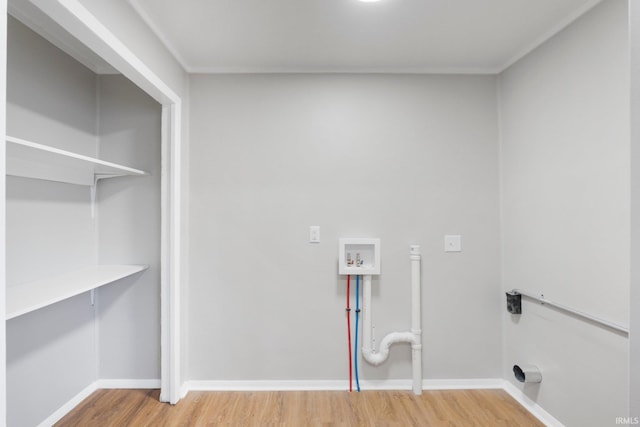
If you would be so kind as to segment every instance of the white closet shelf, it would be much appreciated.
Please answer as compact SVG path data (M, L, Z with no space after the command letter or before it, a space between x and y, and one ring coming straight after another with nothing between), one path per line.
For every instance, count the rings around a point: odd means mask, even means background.
M6 319L8 320L55 303L127 277L147 269L148 265L99 265L89 267L59 276L7 287L6 292Z
M39 179L91 186L95 184L96 179L124 176L139 176L150 175L147 172L129 167L37 143L6 135L5 139L7 143L6 152L7 156L6 175Z

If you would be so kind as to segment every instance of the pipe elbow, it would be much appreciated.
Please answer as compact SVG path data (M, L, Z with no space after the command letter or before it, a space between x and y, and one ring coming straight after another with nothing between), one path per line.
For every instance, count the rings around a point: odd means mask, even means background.
M377 353L373 349L367 348L363 348L362 353L365 360L373 366L378 366L385 362L389 355L391 345L398 343L410 343L415 350L419 346L421 349L421 344L420 335L412 332L392 332L383 338L380 345L380 349Z
M382 347L379 352L375 352L371 349L363 349L362 352L364 359L370 364L374 366L378 366L385 362L388 357L389 352L387 347L386 352Z
M408 343L412 345L420 344L420 336L412 332L397 332L388 335L389 339L389 345L402 342Z

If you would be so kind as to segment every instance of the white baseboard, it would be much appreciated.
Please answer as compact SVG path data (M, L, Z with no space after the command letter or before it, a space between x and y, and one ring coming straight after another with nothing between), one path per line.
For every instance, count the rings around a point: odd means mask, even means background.
M524 394L523 391L518 388L510 382L504 379L502 388L512 397L533 415L548 427L564 427L564 425L534 401Z
M423 390L447 390L492 389L503 389L503 379L485 378L480 379L423 379Z
M101 379L96 381L97 389L159 389L161 385L160 379Z
M190 391L324 391L331 391L348 390L348 382L341 380L310 380L306 381L265 380L261 381L187 381L180 387L183 398ZM501 389L505 391L541 422L550 427L565 427L561 423L511 383L502 379L492 378L482 379L423 379L423 390ZM360 382L361 390L412 390L412 382L409 378L401 380L364 380Z
M52 426L66 415L84 400L90 396L94 392L100 389L153 389L160 388L160 380L153 379L149 380L121 379L102 379L94 382L88 386L39 424L38 427L48 427Z
M96 387L97 381L88 386L75 396L67 402L61 407L39 424L38 427L48 427L52 426L66 415L79 404L99 388Z
M348 390L348 382L343 380L265 380L261 381L186 381L181 388L182 397L186 396L189 391L333 391ZM534 416L549 427L565 427L561 423L510 382L502 379L423 379L423 390L489 389L503 389ZM93 393L100 389L153 389L160 388L160 379L137 380L133 379L100 379L91 384L71 399L41 423L37 427L48 427L52 426ZM361 390L412 390L412 382L409 378L398 380L364 380L360 382Z
M188 393L190 390L188 386L188 383L190 382L184 382L181 384L180 391L180 399L185 398Z
M331 391L348 390L349 384L344 380L263 380L261 381L188 381L184 383L181 389L184 397L189 391L325 391ZM469 389L498 389L503 387L503 379L464 379L446 380L423 380L423 390ZM361 390L412 390L412 379L400 379L398 380L360 380ZM353 388L357 387L354 381Z
M343 380L311 380L307 381L301 380L271 380L241 381L188 381L183 384L183 390L185 395L191 391L289 391L342 390L348 389L348 383Z

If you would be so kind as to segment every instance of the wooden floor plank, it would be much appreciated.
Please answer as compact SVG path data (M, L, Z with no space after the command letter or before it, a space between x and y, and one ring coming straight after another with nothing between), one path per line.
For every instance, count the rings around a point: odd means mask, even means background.
M543 425L503 390L468 390L426 391L419 397L408 391L364 391L360 393L329 391L256 392L191 392L175 406L159 403L159 390L98 390L58 422L56 426L126 427L159 426L163 427L238 426L444 426L484 427L509 426L538 427Z

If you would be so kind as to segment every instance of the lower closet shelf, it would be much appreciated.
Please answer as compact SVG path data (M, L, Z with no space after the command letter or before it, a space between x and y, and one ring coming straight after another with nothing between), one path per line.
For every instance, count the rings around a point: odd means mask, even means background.
M6 319L8 320L91 290L148 269L148 265L97 265L79 270L63 275L7 287L6 292Z

